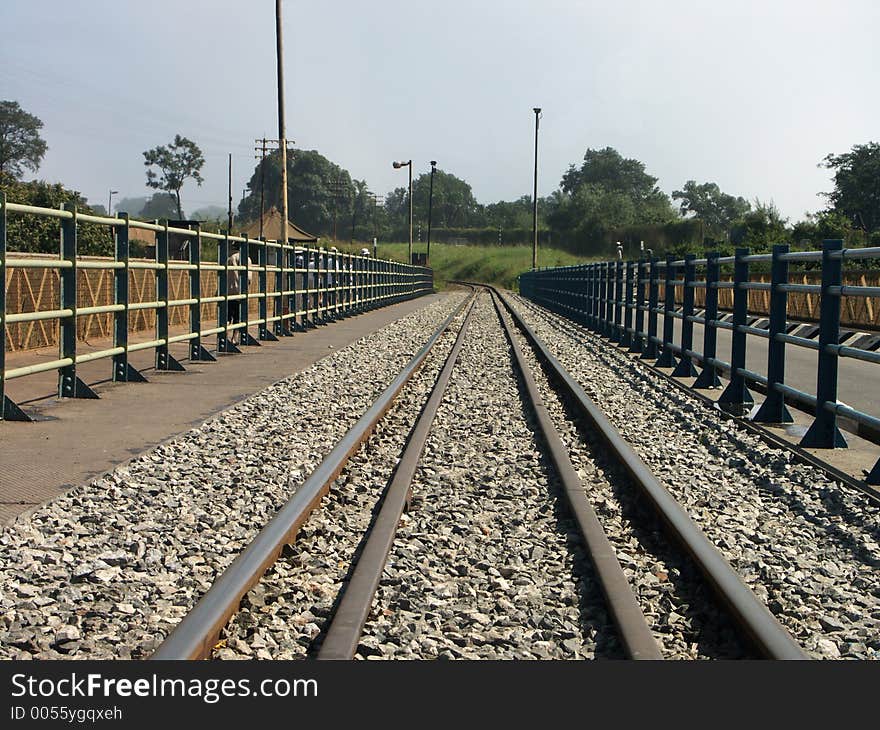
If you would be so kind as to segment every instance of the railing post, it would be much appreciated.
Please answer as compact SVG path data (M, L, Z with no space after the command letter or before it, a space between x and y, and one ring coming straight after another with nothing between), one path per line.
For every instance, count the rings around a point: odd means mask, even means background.
M70 212L73 216L61 220L60 260L69 265L60 269L60 303L61 309L71 310L72 314L59 320L59 359L72 359L72 363L59 369L59 397L86 398L98 399L98 395L78 378L76 368L77 346L78 272L77 239L77 211L75 206L64 204L63 209Z
M240 308L239 324L245 325L240 329L239 344L243 346L260 346L259 341L252 336L249 331L250 297L250 274L251 268L249 236L243 233L243 239L239 246L239 265L245 268L237 272L239 276L239 294L244 297L237 302Z
M707 389L720 386L721 382L719 378L713 361L717 354L717 329L716 325L718 318L718 284L720 277L719 253L717 251L707 254L705 310L704 311L703 368L692 387L696 389Z
M194 241L191 237L188 244L189 260L190 265L196 267L189 270L190 299L196 299L195 303L190 305L190 333L196 336L189 341L190 345L189 349L191 361L213 361L217 359L202 345L201 337L201 228L198 222L193 229L196 234Z
M237 301L230 304L229 299L229 262L230 252L229 231L227 230L218 245L218 264L224 267L217 272L218 286L218 296L222 298L218 303L218 327L227 328L229 323L230 306L239 306ZM227 329L217 333L217 352L222 353L240 353L241 351L232 342ZM235 277L239 272L232 272Z
M612 338L613 308L613 293L615 280L614 273L614 262L610 261L605 263L605 301L603 327L602 333L608 338Z
M734 309L731 352L731 364L730 381L718 400L718 405L730 411L743 413L749 404L753 404L753 398L747 387L745 379L740 371L745 369L746 359L747 335L742 329L747 323L749 290L742 287L749 282L749 264L741 259L749 255L749 248L737 248L735 252L733 302Z
M276 328L269 326L269 305L268 272L269 250L267 240L263 237L259 239L258 250L259 265L258 280L261 295L259 301L259 317L262 321L258 329L258 336L261 341L278 341L273 331ZM273 313L277 308L277 300L281 297L276 297L273 303Z
M658 270L658 259L654 257L650 258L649 273L649 287L647 319L648 323L647 336L644 351L640 359L657 359L659 351L657 340L657 310L659 297Z
M644 279L647 267L644 259L640 259L636 264L635 273L636 279L635 283L634 320L634 330L629 351L632 353L642 353L645 345L645 334L644 329L645 313L643 308L645 305L645 284Z
M7 334L6 316L7 316L6 302L7 242L7 218L6 197L4 192L0 189L0 319L2 323L0 347L0 420L21 421L28 422L32 420L5 393L5 358Z
M692 319L694 312L694 293L693 283L695 279L695 254L685 254L682 317L680 345L682 353L678 364L672 373L673 377L691 377L696 376L697 372L690 357L684 353L693 349L693 323Z
M114 312L114 325L113 348L124 348L123 352L113 355L112 381L117 382L147 382L146 378L129 363L128 342L130 295L129 291L130 281L130 232L129 215L125 212L116 216L122 219L123 224L115 229L115 262L124 266L113 269L114 279L114 304L123 305L124 309Z
M274 277L276 297L273 302L273 316L277 318L274 322L272 330L275 337L284 337L292 334L287 325L287 321L284 317L285 294L287 281L286 271L287 267L287 241L279 241L279 247L275 249L274 265L277 270Z
M157 232L156 243L156 258L159 268L156 269L156 292L158 305L156 312L157 339L161 342L156 348L156 370L184 372L185 368L174 358L170 355L168 342L169 334L170 308L168 304L169 300L169 227L166 220L162 231Z
M626 280L623 308L623 325L619 346L629 348L629 351L633 351L632 345L634 340L632 331L633 321L633 309L634 283L633 279L634 267L635 262L628 260L625 264L625 282Z
M285 323L285 327L289 335L293 335L294 332L301 331L299 324L297 299L298 293L297 278L299 275L297 272L297 257L295 244L289 247L284 249L287 259L288 267L285 280L285 285L286 289L289 293L287 296L287 305L289 318Z
M623 275L624 269L622 260L618 259L614 264L614 276L615 280L613 310L613 324L611 332L611 338L612 342L620 343L622 336L622 319L623 297Z
M673 367L675 363L671 345L673 344L674 330L675 289L674 284L676 271L675 258L667 255L665 270L664 292L663 329L663 340L659 357L654 367Z
M847 444L837 425L837 413L826 409L826 404L836 405L837 401L838 379L838 355L835 347L839 344L840 326L840 309L841 297L838 290L842 285L842 257L831 257L832 253L842 249L842 240L824 240L822 251L822 287L820 301L820 321L817 387L817 398L815 419L800 443L800 447L823 448L846 448ZM837 287L837 293L832 294L830 288Z
M769 423L792 423L793 419L785 404L784 395L776 389L774 385L784 383L786 342L777 339L777 335L785 333L787 314L787 293L781 286L788 284L789 270L789 262L780 257L789 251L789 245L780 244L773 246L772 254L768 341L767 390L766 398L752 420L756 422Z
M593 265L593 281L592 285L593 291L593 321L590 329L599 334L602 330L603 302L604 291L603 284L604 263L597 263Z

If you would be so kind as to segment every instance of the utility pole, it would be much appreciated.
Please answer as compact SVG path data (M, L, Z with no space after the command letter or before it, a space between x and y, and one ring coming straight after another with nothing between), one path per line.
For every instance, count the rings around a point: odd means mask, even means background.
M532 269L536 271L537 267L538 232L537 231L537 187L538 165L538 137L539 121L541 109L536 107L533 110L535 114L535 152L534 175L533 202L533 254Z
M265 161L268 141L265 136L261 139L254 140L261 145L254 149L260 152L259 156L254 157L260 159L260 224L259 235L262 239L264 235L264 211L265 189Z
M278 120L278 142L281 154L281 244L285 246L288 242L288 197L287 174L287 145L285 124L283 69L282 13L282 0L276 0L276 38L277 72Z
M231 234L233 226L232 197L232 155L230 152L228 155L228 230Z
M427 239L426 262L429 266L430 258L431 226L432 214L433 184L434 175L437 162L436 160L430 160L431 170L429 194L428 221L427 222Z
M333 237L334 241L338 240L337 235L337 223L338 201L342 191L348 189L348 185L344 179L340 178L332 180L324 180L324 184L328 191L332 193L334 205L333 208Z

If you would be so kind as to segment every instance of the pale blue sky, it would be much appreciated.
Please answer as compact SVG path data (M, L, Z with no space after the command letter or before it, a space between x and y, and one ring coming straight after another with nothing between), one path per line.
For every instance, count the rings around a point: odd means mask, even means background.
M556 188L568 164L580 161L587 147L613 146L626 156L639 158L668 193L690 179L715 181L728 193L773 201L792 220L824 206L816 192L830 189L828 171L816 167L823 156L880 137L878 94L880 3L871 0L730 2L542 0L315 2L284 1L285 64L288 136L300 147L318 150L381 194L406 183L406 172L391 169L391 160L413 158L415 174L429 170L429 160L470 182L478 200L487 203L532 193L534 106L544 107L540 136L539 196ZM147 195L142 152L183 133L206 152L205 185L183 187L184 208L189 212L208 204L226 206L226 153L233 152L235 203L253 170L253 138L276 135L274 0L153 0L137 3L120 0L0 0L0 98L15 100L42 119L49 151L37 176L81 190L92 202L105 204L111 187L123 196Z

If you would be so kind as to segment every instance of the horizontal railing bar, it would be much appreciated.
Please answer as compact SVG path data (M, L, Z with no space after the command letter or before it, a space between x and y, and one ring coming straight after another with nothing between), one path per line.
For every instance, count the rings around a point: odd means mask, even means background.
M75 364L73 358L63 358L54 361L6 370L3 377L4 380L9 380L28 375L54 370Z
M824 408L829 411L835 413L839 416L853 420L865 426L872 428L876 430L880 430L880 419L852 408L839 402L835 403L825 401Z
M91 353L82 354L76 356L76 364L84 363L124 353L127 348L121 347L113 348Z
M880 247L866 247L864 248L848 248L837 251L833 251L828 254L831 259L859 259L880 257Z
M777 285L779 290L785 292L798 292L818 294L822 294L822 289L821 285L801 284L796 284L789 283L785 284L781 284Z
M58 269L65 268L63 269L73 268L73 262L68 260L54 259L23 259L7 258L6 263L7 267L14 268L19 268L50 269L54 268Z
M780 254L778 258L784 261L820 261L822 258L822 251L798 251L796 252L791 252Z
M784 333L777 333L774 337L775 340L811 349L820 350L819 342L809 339Z
M73 309L62 309L60 310L49 310L37 312L14 313L7 315L5 320L7 324L55 319L69 317L73 316Z
M880 352L868 351L842 345L828 344L825 350L832 353L836 352L839 356L868 362L880 364Z

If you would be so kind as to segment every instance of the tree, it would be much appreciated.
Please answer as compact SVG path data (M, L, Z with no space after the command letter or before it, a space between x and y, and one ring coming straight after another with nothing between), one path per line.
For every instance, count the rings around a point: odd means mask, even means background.
M7 221L7 239L9 248L14 251L59 254L59 223L57 219L33 215L9 215ZM68 189L59 184L36 181L23 182L11 180L3 182L3 189L9 200L22 204L45 208L57 209L63 204L76 207L79 212L89 214L94 212L80 192ZM77 231L77 249L79 254L107 256L114 253L113 243L106 226L78 220Z
M353 182L349 173L316 151L295 150L287 155L288 207L290 220L313 234L331 234L335 216L337 223L337 234L342 237L346 229L345 223L351 219ZM242 220L259 220L261 183L264 189L264 211L273 207L281 211L281 170L280 153L275 151L259 162L247 186L249 192L237 207Z
M623 157L613 148L607 147L600 150L587 149L581 168L571 165L561 180L561 191L548 209L546 216L551 228L565 238L581 252L595 251L604 245L615 229L628 226L666 223L676 218L669 197L656 186L657 178L646 173L644 164L637 160Z
M880 144L872 141L866 144L853 146L850 152L839 155L828 154L819 166L833 170L835 187L832 192L823 194L831 201L833 210L844 215L858 227L864 230L869 238L872 232L880 228Z
M44 126L41 120L23 110L16 101L0 101L0 178L5 175L20 178L25 168L36 172L48 148L46 142L40 137L39 130Z
M587 149L581 168L570 165L561 182L562 192L570 194L583 184L597 185L608 191L623 193L635 201L647 201L658 196L666 196L656 187L657 179L646 173L644 163L631 158L623 158L618 151L610 147L599 150Z
M157 192L147 199L138 212L133 216L147 220L158 219L170 219L177 214L181 220L183 216L180 214L175 196L171 193Z
M477 223L480 207L474 196L470 185L465 181L436 167L434 178L432 203L430 199L430 172L420 174L413 182L413 211L414 221L420 221L424 227L427 223L429 202L431 202L432 214L432 226L437 228L466 227ZM404 200L403 210L408 213L408 201ZM399 225L405 221L396 221Z
M733 222L744 217L751 209L750 203L742 197L735 197L722 192L717 184L708 182L699 185L693 180L688 180L682 190L673 191L672 198L676 200L681 200L680 211L682 215L692 213L703 222L710 234L726 236Z
M202 152L194 142L177 134L170 145L157 147L144 152L147 179L146 186L174 193L178 218L183 220L183 212L181 204L180 191L185 181L192 177L200 187L203 181L200 171L205 162ZM157 165L161 175L150 168Z
M783 218L773 202L765 203L756 198L753 209L748 212L731 227L730 240L733 245L749 247L759 252L766 251L774 244L783 242L789 239L789 233L786 227L787 220Z

